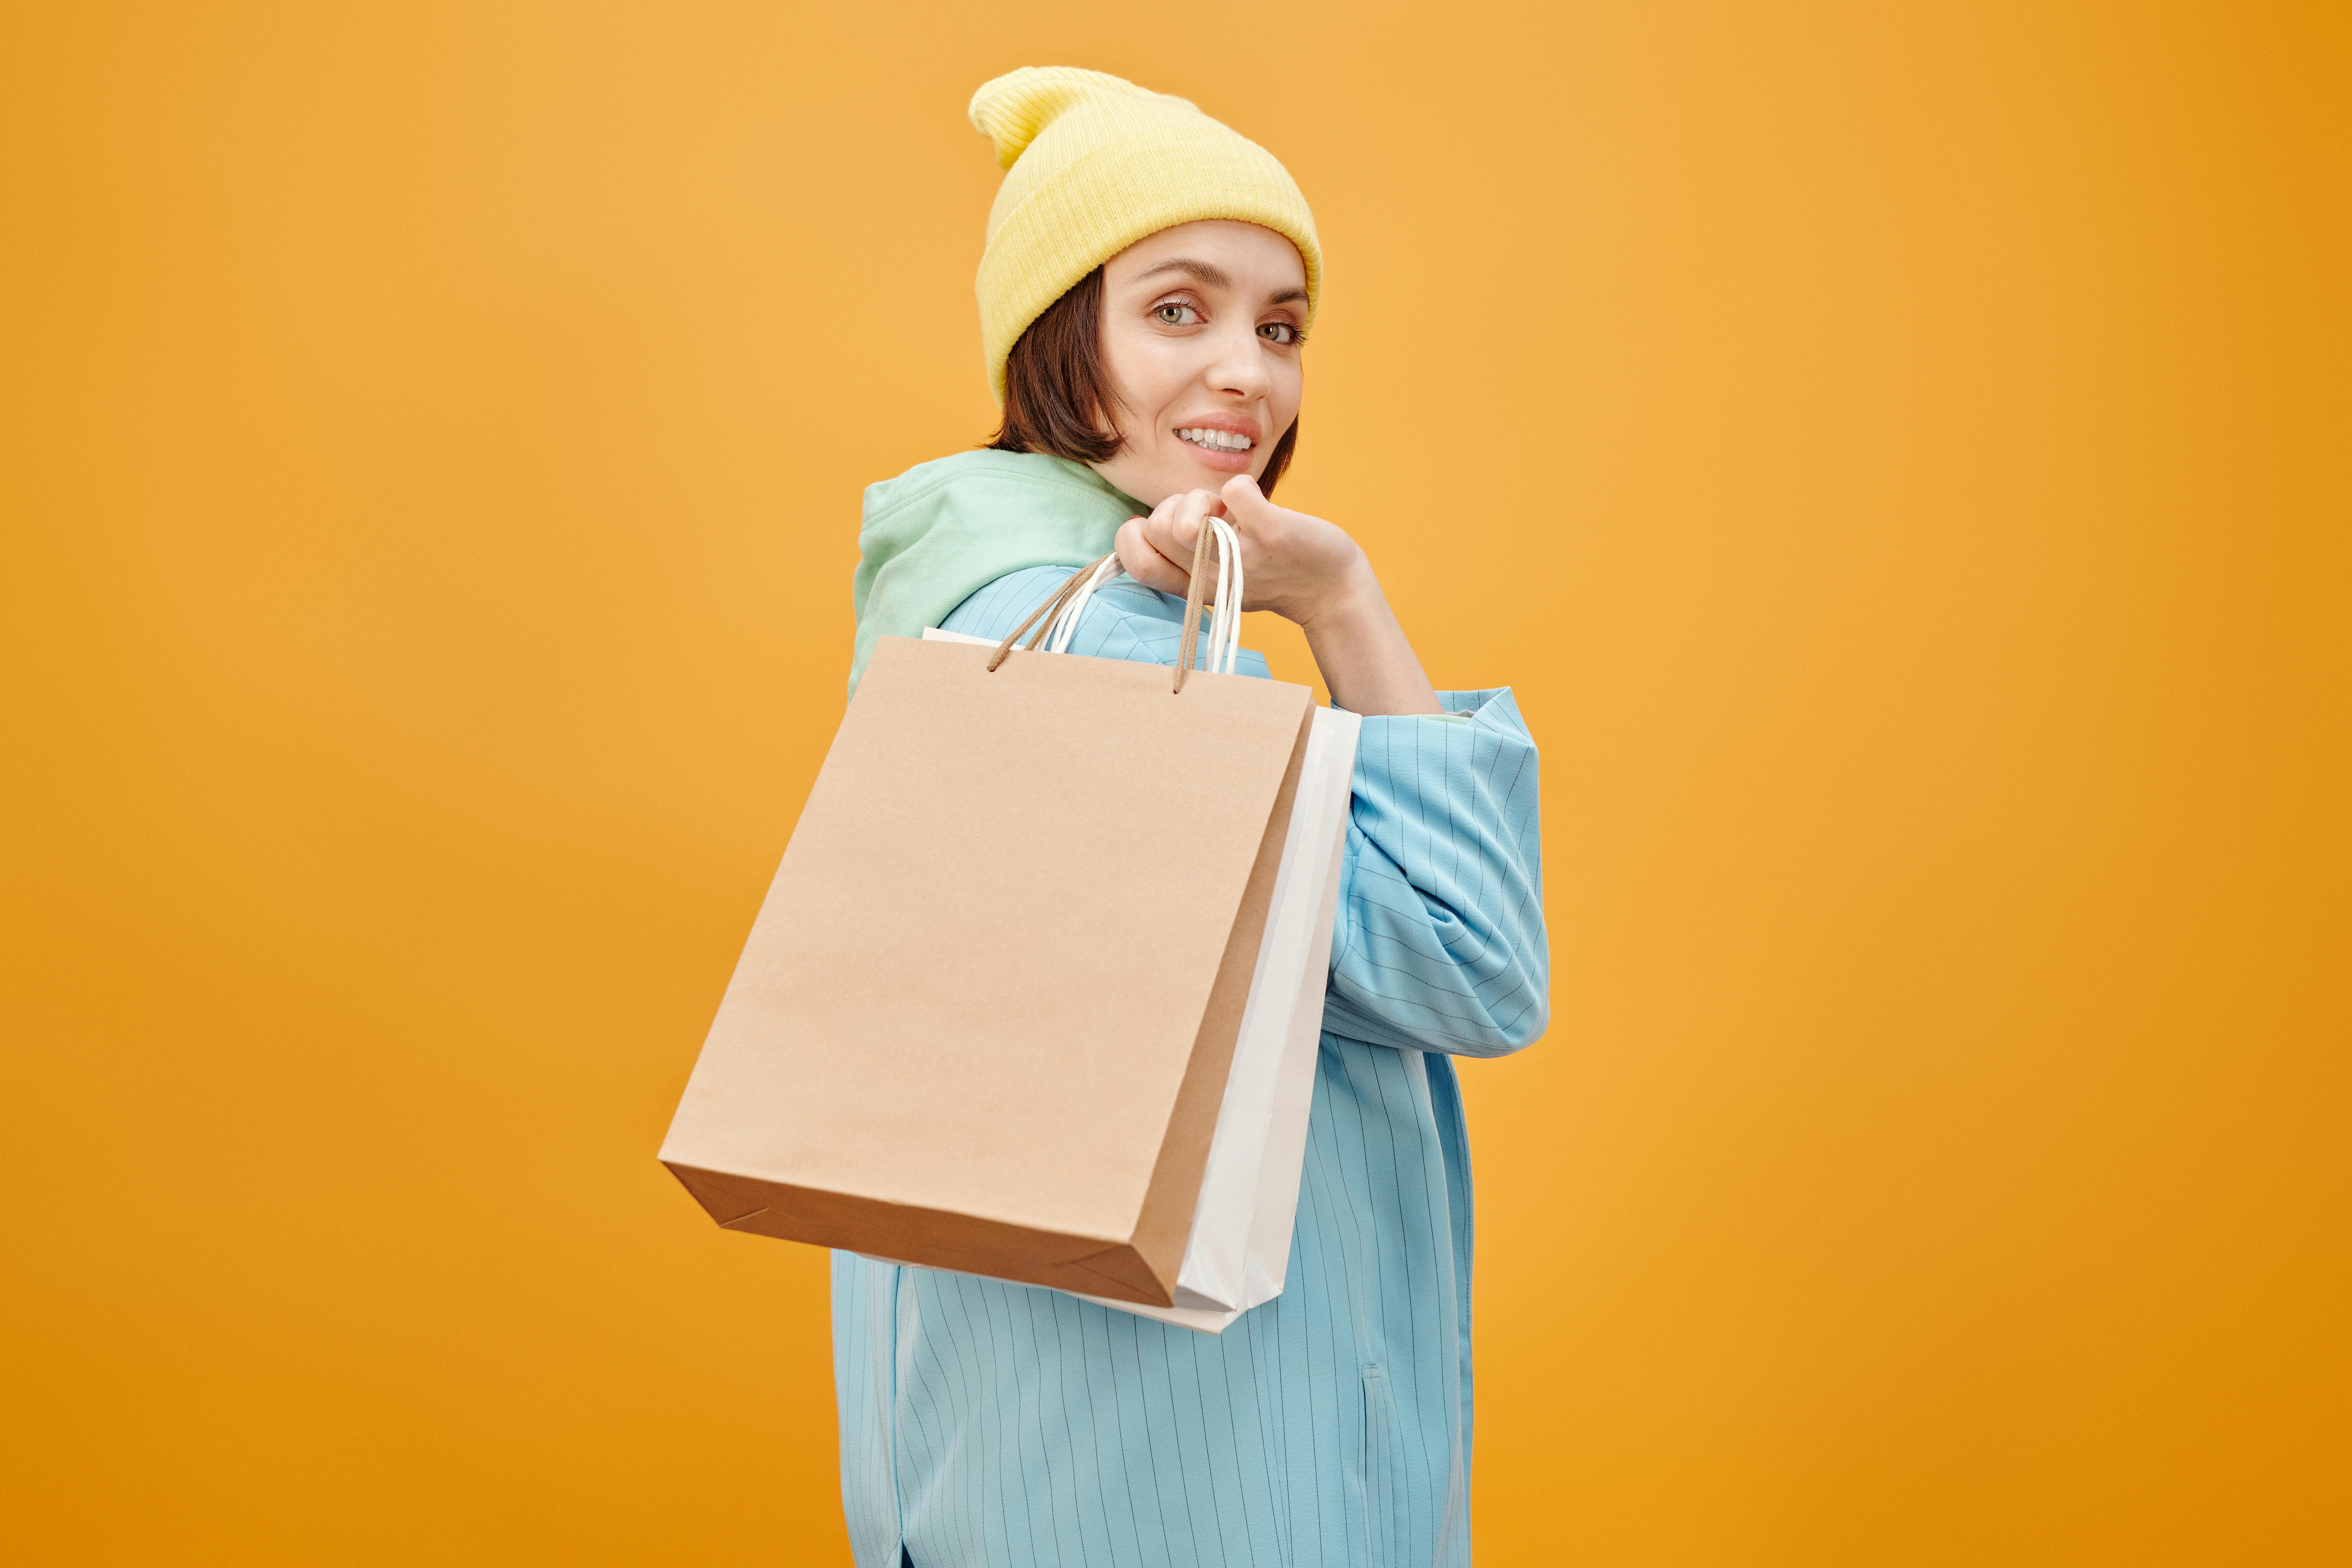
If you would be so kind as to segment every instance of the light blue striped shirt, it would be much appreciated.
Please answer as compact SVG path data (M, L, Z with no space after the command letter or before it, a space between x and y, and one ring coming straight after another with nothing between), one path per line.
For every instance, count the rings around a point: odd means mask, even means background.
M1461 1564L1468 1563L1471 1201L1464 1124L1451 1056L1505 1055L1538 1038L1547 1024L1549 959L1541 905L1536 750L1507 689L1439 694L1468 718L1373 717L1363 721L1300 1205L1284 1293L1212 1337L1039 1289L834 1254L835 1353L845 1513L858 1568L1171 1568ZM1181 602L1121 579L1095 595L1072 652L1173 665L1181 632ZM1042 566L1001 576L954 611L946 629L1001 637L1071 573ZM1244 652L1246 673L1267 674L1262 656Z

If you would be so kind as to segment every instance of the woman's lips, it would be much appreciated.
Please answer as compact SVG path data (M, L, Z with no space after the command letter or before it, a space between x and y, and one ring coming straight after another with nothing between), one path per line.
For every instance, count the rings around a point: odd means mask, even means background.
M1216 471L1230 473L1244 473L1252 470L1256 454L1255 442L1249 447L1235 448L1203 444L1180 432L1174 437L1193 460Z

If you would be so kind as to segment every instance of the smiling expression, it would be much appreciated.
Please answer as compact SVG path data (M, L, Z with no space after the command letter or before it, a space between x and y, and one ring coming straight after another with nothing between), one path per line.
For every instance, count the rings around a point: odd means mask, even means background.
M1236 474L1261 475L1276 444L1297 416L1303 392L1301 354L1307 306L1304 263L1289 240L1258 225L1206 219L1159 231L1123 251L1104 267L1103 353L1119 406L1113 411L1124 444L1114 457L1093 466L1121 490L1150 507L1183 489L1218 488Z

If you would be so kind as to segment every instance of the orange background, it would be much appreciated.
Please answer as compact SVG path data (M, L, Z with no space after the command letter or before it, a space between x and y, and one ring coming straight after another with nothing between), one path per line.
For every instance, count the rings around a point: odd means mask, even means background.
M1086 63L1190 96L1279 152L1314 201L1331 261L1291 500L1358 532L1441 684L1512 683L1544 748L1555 1025L1528 1055L1466 1069L1480 1190L1477 1541L1486 1562L1723 1565L2323 1563L2349 1558L2347 623L2352 485L2352 56L2341 5L1751 3L1245 8L472 4L14 6L0 29L5 908L0 1557L27 1564L841 1562L822 1255L717 1231L653 1160L671 1107L841 707L859 489L990 427L970 283L996 171L961 110L978 81L1020 63ZM1282 668L1304 672L1298 639L1260 626Z

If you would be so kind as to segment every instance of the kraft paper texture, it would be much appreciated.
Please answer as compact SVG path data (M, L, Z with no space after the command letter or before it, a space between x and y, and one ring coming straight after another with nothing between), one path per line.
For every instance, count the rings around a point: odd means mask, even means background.
M1019 650L991 673L988 647L889 637L877 645L760 911L660 1154L663 1161L722 1226L1153 1305L1170 1305L1278 866L1314 707L1306 687L1192 671L1178 694L1164 666Z

